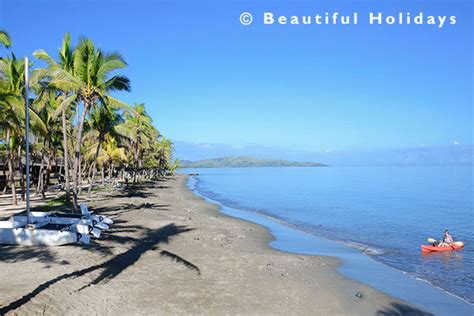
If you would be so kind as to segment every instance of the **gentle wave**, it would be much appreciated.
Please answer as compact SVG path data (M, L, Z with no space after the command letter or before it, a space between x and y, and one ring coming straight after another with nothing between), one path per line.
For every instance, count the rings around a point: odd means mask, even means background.
M408 273L405 271L399 270L406 274L415 279L419 281L421 281L431 285L432 286L438 289L447 294L473 306L474 306L474 303L467 300L462 297L461 297L442 288L434 284L428 280L418 277L413 276L412 274Z

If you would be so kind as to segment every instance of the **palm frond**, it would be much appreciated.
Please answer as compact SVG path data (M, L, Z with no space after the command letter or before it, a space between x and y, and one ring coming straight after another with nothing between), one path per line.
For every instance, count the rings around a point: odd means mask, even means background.
M0 30L0 44L8 48L9 47L12 45L12 42L10 37L8 33L4 30Z

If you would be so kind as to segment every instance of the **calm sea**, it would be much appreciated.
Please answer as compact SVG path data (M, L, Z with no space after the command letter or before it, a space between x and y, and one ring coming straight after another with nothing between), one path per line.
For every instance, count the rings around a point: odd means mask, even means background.
M378 261L405 272L414 277L428 282L469 302L474 302L473 284L474 274L474 209L473 166L459 166L455 167L369 167L267 168L187 169L184 173L200 173L193 187L202 195L229 207L265 215L298 230L338 242L361 251ZM455 240L463 240L466 245L465 250L426 256L421 255L420 246L429 237L440 239L445 229L449 229Z

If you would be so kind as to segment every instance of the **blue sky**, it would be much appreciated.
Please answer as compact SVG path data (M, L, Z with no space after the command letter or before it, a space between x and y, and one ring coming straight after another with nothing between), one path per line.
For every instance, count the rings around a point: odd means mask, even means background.
M144 102L160 132L177 142L178 155L188 159L197 158L197 152L211 146L233 148L258 147L272 157L276 149L282 153L289 149L310 153L314 152L380 150L461 144L472 144L473 103L472 94L473 80L472 1L253 1L44 1L0 0L0 27L11 33L14 43L13 50L19 58L42 48L55 55L65 32L70 32L76 42L80 34L89 37L105 51L120 51L130 65L122 72L131 78L133 93L117 95L127 102ZM344 15L359 12L359 25L264 26L261 22L263 11L286 15L311 15L337 11ZM416 14L457 16L457 24L439 27L426 25L368 25L366 17L369 11L396 14L401 11ZM239 16L244 11L252 12L255 20L251 26L240 25Z

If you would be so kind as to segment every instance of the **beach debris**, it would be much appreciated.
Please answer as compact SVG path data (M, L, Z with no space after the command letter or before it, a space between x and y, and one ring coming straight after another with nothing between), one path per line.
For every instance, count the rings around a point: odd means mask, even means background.
M359 291L354 295L358 298L361 299L363 296L363 294Z

